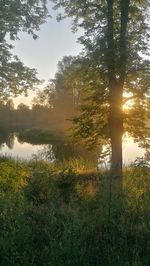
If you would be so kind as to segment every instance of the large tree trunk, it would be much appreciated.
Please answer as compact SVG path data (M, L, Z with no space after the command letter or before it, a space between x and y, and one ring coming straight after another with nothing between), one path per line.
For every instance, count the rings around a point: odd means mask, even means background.
M115 70L119 68L116 65L116 58L114 40L114 34L115 30L114 23L114 0L107 0L107 8L108 12L107 17L108 26L107 31L107 41L108 45L107 54L107 60L109 80L109 88L110 96L109 103L110 107L109 124L109 130L111 142L112 151L111 168L111 173L112 177L122 180L122 146L123 124L123 113L122 106L123 88L125 80L126 74L126 61L127 63L126 46L127 39L126 37L128 20L130 0L120 0L120 9L121 13L120 22L120 58L119 71ZM119 79L117 77L119 72Z
M110 107L109 124L109 128L111 144L112 151L111 164L111 173L115 179L122 179L122 166L123 162L122 155L122 146L123 126L123 117L122 104L122 100L123 88L118 85L116 81L111 84L110 85Z

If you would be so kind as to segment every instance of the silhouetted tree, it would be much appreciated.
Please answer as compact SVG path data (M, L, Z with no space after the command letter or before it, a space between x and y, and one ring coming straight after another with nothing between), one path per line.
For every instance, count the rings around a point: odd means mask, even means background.
M103 117L104 112L100 112L108 109L106 116L108 127L108 133L111 144L112 152L112 169L116 176L122 178L122 138L124 131L124 124L130 119L134 119L134 115L125 117L123 112L124 96L126 92L128 96L126 100L133 99L134 105L134 110L140 110L140 115L136 120L140 126L142 134L146 135L148 131L144 122L145 114L142 110L147 108L147 97L149 93L150 77L150 62L142 56L148 54L149 46L149 34L148 15L150 3L148 0L137 0L133 1L129 0L114 0L98 1L94 0L90 1L82 0L84 1L60 0L52 0L55 4L55 8L64 7L64 14L58 16L59 21L63 17L67 16L72 18L74 29L80 28L84 28L84 33L80 40L84 46L85 52L85 56L88 61L89 69L88 74L94 68L100 80L99 87L100 103L104 108L99 108L99 116ZM91 118L91 127L95 116L93 111L90 114ZM80 133L82 130L80 120L78 120L80 127ZM102 105L101 99L105 100ZM101 129L99 125L97 129ZM98 101L95 107L98 106ZM99 135L102 133L99 130ZM102 125L102 131L104 130Z

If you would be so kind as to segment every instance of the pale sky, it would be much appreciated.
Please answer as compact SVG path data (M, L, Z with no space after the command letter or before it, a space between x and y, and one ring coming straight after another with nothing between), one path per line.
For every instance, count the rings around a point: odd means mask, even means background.
M66 55L75 55L79 54L82 50L82 46L77 42L77 38L82 34L78 32L75 34L71 32L71 20L66 19L58 23L56 20L56 12L50 8L50 13L53 17L48 19L46 23L41 26L41 30L38 33L39 38L37 40L33 40L32 36L30 36L25 33L20 33L19 36L20 40L13 42L14 47L13 53L17 55L22 61L25 65L32 68L36 68L38 73L38 77L47 81L52 78L53 78L57 69L57 65L58 61L62 59ZM16 105L21 102L28 104L30 99L20 96L15 101ZM31 99L31 95L29 98Z

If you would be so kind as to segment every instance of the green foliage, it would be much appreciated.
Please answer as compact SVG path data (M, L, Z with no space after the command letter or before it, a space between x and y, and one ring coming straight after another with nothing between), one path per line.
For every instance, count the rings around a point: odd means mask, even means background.
M23 64L18 58L17 56L13 56L9 51L11 47L4 43L5 44L0 45L0 63L1 61L0 68L0 98L5 100L13 95L16 96L20 93L24 93L26 94L28 89L32 89L34 87L35 83L36 85L40 83L37 77L36 76L37 73L35 69L31 69Z
M30 240L31 236L30 232L30 228L25 214L28 208L24 195L23 191L27 183L27 179L29 172L29 167L16 161L9 160L5 158L2 158L0 164L0 226L1 230L0 237L0 257L1 265L29 265L30 255L31 254L30 247L31 249Z
M64 56L62 60L58 62L58 69L55 75L55 78L51 80L44 90L38 91L36 96L33 100L33 104L37 104L51 109L51 122L58 131L66 131L71 125L71 121L73 117L77 114L77 111L79 99L78 91L72 86L72 81L70 82L66 82L66 74L68 77L68 71L70 71L70 67L71 67L75 59L74 57L70 56Z
M22 92L26 93L28 88L32 89L34 85L40 83L36 76L36 70L26 67L17 57L12 55L10 51L13 47L6 42L6 36L13 40L17 39L20 31L26 32L32 35L35 40L37 37L35 31L39 30L40 25L45 22L48 15L48 11L46 7L47 1L40 1L36 0L32 1L20 1L16 0L12 1L10 0L6 1L4 0L0 0L0 23L1 27L0 38L0 91L0 97L4 98L9 96L13 94L17 95Z
M27 180L26 179L28 175L29 171L28 167L26 167L18 162L16 160L15 164L14 161L10 160L9 163L4 161L0 163L0 183L1 191L2 195L6 193L6 194L10 192L16 192L25 187L26 185Z
M34 265L40 266L45 265L54 266L58 265L71 266L93 266L106 265L111 266L115 265L120 266L130 265L147 266L150 264L150 232L149 228L150 210L149 202L150 198L150 172L148 167L144 167L134 166L125 170L124 188L122 200L118 194L114 200L110 202L108 186L109 178L108 173L84 173L77 170L60 166L42 161L37 162L33 161L26 163L16 162L2 157L0 163L1 175L0 214L0 264L3 266L25 265L23 266Z
M117 123L117 114L120 112L123 119L124 127L124 132L129 132L129 134L146 146L149 147L149 137L150 131L147 125L149 108L150 63L148 59L149 51L149 1L95 1L79 1L65 0L61 1L57 0L51 0L54 4L55 9L61 9L61 13L58 17L58 21L68 16L72 18L73 26L74 31L80 28L84 30L82 36L78 39L84 46L84 50L83 54L74 60L68 70L66 67L66 72L63 76L68 82L71 88L74 88L81 96L79 103L80 105L80 112L75 120L75 135L91 146L95 143L99 145L110 138L110 115L112 100L114 96L114 105L112 108L112 113L117 108L114 124ZM125 103L130 105L127 110L125 107L122 114L122 108ZM117 98L120 92L122 94L120 102L117 102ZM112 88L112 94L110 89L114 84L115 89ZM118 134L118 129L116 128L116 135Z
M10 190L9 194L0 197L0 207L1 211L0 218L0 225L1 229L0 238L0 250L1 248L0 257L1 265L7 265L5 266L16 265L31 265L32 258L31 255L31 240L32 236L31 234L31 230L26 212L27 212L28 206L26 205L26 201L22 192L14 193L13 194Z
M34 30L39 30L39 26L45 21L48 11L46 7L46 2L48 1L40 1L36 0L32 1L13 1L9 0L6 2L5 0L1 0L0 3L1 8L0 19L2 24L1 25L1 38L5 37L7 33L9 33L11 39L15 39L17 36L19 31L25 31L29 33L30 34L34 34ZM35 34L34 37L36 37Z

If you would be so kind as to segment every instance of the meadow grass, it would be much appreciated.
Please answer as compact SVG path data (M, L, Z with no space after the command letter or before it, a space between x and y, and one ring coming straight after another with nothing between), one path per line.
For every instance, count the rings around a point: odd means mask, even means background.
M111 199L109 188L109 174L100 171L96 171L92 165L87 162L74 160L62 163L50 163L43 161L37 161L23 162L4 157L0 159L0 262L0 266L27 266L32 265L43 266L111 266L115 265L120 266L150 266L150 169L146 167L135 166L125 169L124 174L124 178L123 191Z

